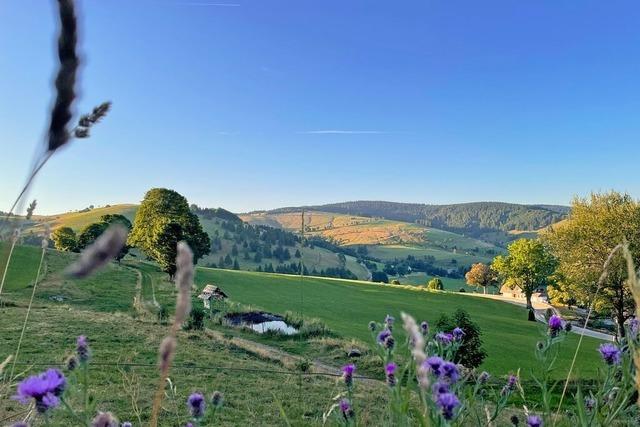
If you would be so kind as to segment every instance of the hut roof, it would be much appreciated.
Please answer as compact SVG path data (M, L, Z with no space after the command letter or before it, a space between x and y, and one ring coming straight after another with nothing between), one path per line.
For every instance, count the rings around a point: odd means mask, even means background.
M203 299L209 299L213 298L218 299L223 299L228 298L228 295L217 286L211 284L207 284L202 291L198 298Z

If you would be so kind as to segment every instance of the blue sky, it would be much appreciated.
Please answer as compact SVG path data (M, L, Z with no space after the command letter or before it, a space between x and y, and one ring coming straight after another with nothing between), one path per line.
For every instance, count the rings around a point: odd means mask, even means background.
M105 204L140 201L147 189L158 186L173 188L201 206L222 206L235 211L361 199L446 203L484 200L567 204L575 194L614 189L640 196L640 174L636 173L640 151L640 4L636 1L524 1L224 0L81 0L83 65L78 113L104 100L113 100L113 113L93 131L92 139L77 141L54 157L32 189L42 214ZM41 0L0 0L0 210L7 210L21 183L46 126L54 67L55 3Z

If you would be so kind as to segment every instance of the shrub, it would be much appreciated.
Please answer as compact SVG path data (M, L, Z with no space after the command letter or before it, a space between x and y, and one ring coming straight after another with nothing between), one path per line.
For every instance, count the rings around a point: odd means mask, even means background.
M441 279L437 277L435 277L428 282L427 288L430 290L443 290L444 288L443 283Z
M200 307L195 307L191 310L189 319L183 328L186 330L204 330L204 320L205 314L204 310Z
M393 279L391 282L391 284L395 285L399 285L401 284L399 280L397 279Z
M482 347L481 332L479 326L472 321L468 313L464 309L459 309L450 317L443 314L436 323L436 330L441 331L452 331L457 327L461 328L464 334L462 338L460 348L453 360L469 368L474 368L480 366L487 355Z

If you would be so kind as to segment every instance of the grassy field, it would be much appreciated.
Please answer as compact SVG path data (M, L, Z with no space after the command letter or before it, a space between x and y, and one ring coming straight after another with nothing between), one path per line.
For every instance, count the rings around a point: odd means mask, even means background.
M398 318L402 310L420 319L434 323L442 313L450 313L459 308L466 309L481 327L488 356L482 367L498 375L521 369L524 376L529 374L536 364L533 350L541 332L541 325L527 321L525 309L506 303L480 299L456 293L436 293L395 287L364 282L314 278L305 278L302 283L298 277L273 274L266 274L210 269L199 269L196 280L199 286L209 283L214 283L222 287L232 300L257 306L275 312L281 313L288 310L301 311L307 316L322 319L333 330L343 336L369 342L370 336L367 325L370 320L380 320L388 313ZM585 338L578 360L577 369L580 375L589 377L594 375L599 362L596 347L599 341ZM570 335L567 340L564 349L558 360L558 375L565 373L578 339L578 335Z
M92 390L99 404L97 409L113 411L123 420L132 420L138 426L148 421L151 400L158 377L156 365L158 344L168 331L169 326L157 324L154 317L133 310L134 296L141 296L146 303L151 303L154 295L161 304L173 305L174 285L152 264L130 260L123 265L112 264L90 279L78 281L64 279L60 271L76 258L75 254L47 250L47 275L39 285L16 371L20 376L40 371L51 365L60 364L73 350L76 336L84 334L89 337L93 353L91 375ZM177 354L171 376L176 392L165 400L161 426L184 425L188 419L184 403L188 395L196 390L209 393L216 389L224 392L226 404L220 415L220 425L237 425L244 422L262 425L281 425L280 404L294 424L321 425L323 412L332 404L331 400L341 389L334 378L314 375L300 376L299 368L276 358L270 357L250 347L241 347L225 337L212 337L200 332L179 332ZM30 294L40 251L33 247L17 247L9 271L7 284L0 307L0 360L14 352ZM383 383L359 383L357 397L365 419L372 424L382 424L380 398L385 395ZM3 389L0 381L0 420L10 422L7 418L24 410L18 403L8 398L13 392L13 387ZM52 425L73 425L73 421L56 417ZM78 406L78 396L70 398L72 405ZM62 297L62 301L50 300L50 296Z
M368 252L370 256L386 261L391 261L397 258L402 259L410 255L418 258L426 256L433 256L435 259L435 264L444 268L456 268L460 265L468 266L476 262L490 263L494 257L487 255L466 253L460 250L454 252L451 250L445 250L438 248L410 245L375 245L373 246L367 246ZM452 263L453 259L457 263Z
M111 214L121 214L128 218L132 222L139 205L127 204L118 204L106 207L95 208L85 212L71 212L47 216L34 216L34 222L24 231L37 231L41 229L44 223L48 223L53 229L63 226L69 227L73 229L77 232L89 225L98 221L102 215Z
M370 320L380 320L388 313L398 318L402 310L433 324L441 314L464 308L481 327L488 356L482 368L491 372L499 384L507 373L520 369L525 379L536 366L533 349L542 332L541 325L527 322L524 309L502 302L480 299L456 293L422 291L413 286L393 286L323 278L303 278L284 275L199 268L196 277L197 289L210 282L221 286L233 302L276 313L299 312L306 318L320 318L335 334L333 338L307 340L261 336L218 325L209 325L220 333L216 336L195 332L180 332L176 367L171 376L177 388L176 398L167 400L162 426L185 423L183 400L191 391L220 389L226 394L227 406L221 415L223 425L237 425L240 421L268 425L281 424L278 404L282 404L290 418L306 425L320 424L322 415L340 389L333 378L313 376L299 378L297 365L265 353L247 342L266 345L284 352L338 367L348 361L344 350L353 346L364 350L364 356L356 362L361 373L378 376L381 370L367 348L371 340L367 325ZM92 375L100 408L115 411L123 419L137 419L134 403L141 408L141 420L146 422L157 373L155 366L157 346L169 327L157 323L153 302L167 306L171 314L175 298L175 287L154 264L129 258L122 265L112 264L90 279L75 281L67 279L60 272L78 255L47 250L46 275L38 286L34 308L19 362L20 372L35 372L52 363L60 363L72 349L75 336L85 334L90 337L94 353ZM0 309L0 359L13 352L32 287L40 251L34 247L18 246L15 251ZM371 424L381 424L380 403L383 389L376 381L358 385L358 400ZM577 378L592 378L599 364L595 340L585 338L578 360L576 374ZM565 343L557 365L556 377L564 376L578 335L571 335ZM0 396L0 419L19 412L19 404ZM395 333L401 342L402 330L398 326ZM245 339L245 345L238 345L237 337ZM141 307L134 306L134 300L142 301Z

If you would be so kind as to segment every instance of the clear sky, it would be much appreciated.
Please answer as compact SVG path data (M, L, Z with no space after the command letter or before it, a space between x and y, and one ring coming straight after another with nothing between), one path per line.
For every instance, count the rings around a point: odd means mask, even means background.
M77 141L54 157L32 189L42 214L111 203L139 202L148 188L159 186L173 188L201 206L221 206L235 211L361 199L441 203L487 200L568 204L573 195L614 188L640 197L640 5L639 1L565 0L439 0L400 1L350 0L81 0L83 65L78 113L106 100L113 100L113 111L88 140ZM0 210L7 210L25 176L36 145L42 141L51 99L56 21L53 0L0 0Z

